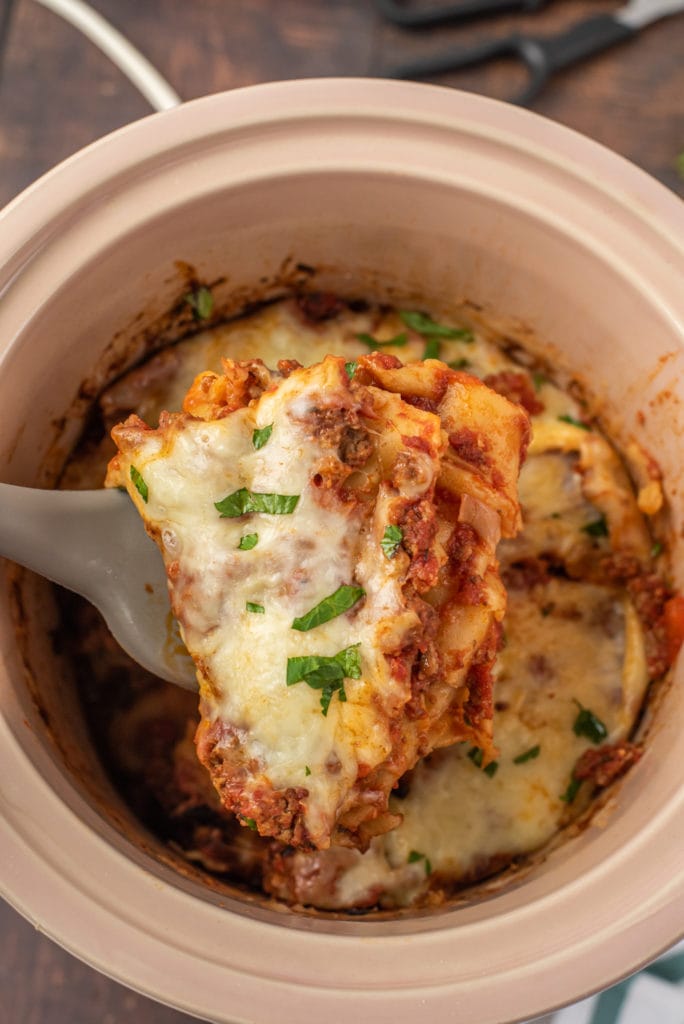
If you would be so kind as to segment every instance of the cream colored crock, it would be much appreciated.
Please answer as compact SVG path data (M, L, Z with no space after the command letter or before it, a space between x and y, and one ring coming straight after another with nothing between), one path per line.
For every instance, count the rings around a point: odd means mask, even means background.
M681 556L684 302L684 212L673 195L609 151L532 114L473 96L425 86L357 80L326 80L267 85L210 97L132 125L78 154L22 194L0 218L0 469L4 481L38 483L71 442L75 422L61 420L87 377L91 387L149 341L144 331L178 298L185 260L225 298L249 294L299 261L324 269L322 281L347 292L374 291L437 304L463 296L506 318L518 319L557 347L557 360L582 372L623 424L657 455L666 474ZM496 896L437 915L392 922L311 920L211 892L158 862L151 839L129 837L125 811L97 798L107 787L92 766L88 745L45 637L51 614L48 595L36 584L18 646L7 587L1 602L0 785L2 885L8 900L45 932L98 969L163 1001L212 1020L296 1024L330 1021L495 1024L531 1016L607 985L661 951L684 931L684 695L681 685L667 694L646 755L599 821L555 852L533 874ZM60 753L29 694L38 688L72 737L71 754Z

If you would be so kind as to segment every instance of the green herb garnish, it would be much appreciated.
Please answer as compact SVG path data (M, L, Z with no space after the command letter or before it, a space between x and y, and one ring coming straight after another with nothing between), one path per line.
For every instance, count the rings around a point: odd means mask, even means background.
M579 701L575 700L575 703L579 709L578 713L573 724L573 730L576 736L583 736L589 739L595 744L601 743L608 736L608 730L605 724L589 709L582 706Z
M220 501L215 503L215 507L222 518L234 518L248 513L257 512L272 514L289 514L293 512L299 500L299 495L286 495L252 492L245 488L241 488Z
M406 333L401 333L390 339L381 341L375 338L371 335L367 333L360 333L356 335L357 339L365 344L372 350L389 347L402 347L406 345L408 339Z
M273 428L273 423L263 428L258 428L253 431L252 438L252 442L255 449L258 450L262 448L268 441L271 435Z
M360 644L357 643L342 650L333 656L309 655L287 659L286 685L291 686L303 681L312 688L322 691L320 702L323 716L326 716L334 693L338 692L338 699L342 702L347 700L344 688L344 678L357 679L361 677Z
M609 532L607 522L605 516L602 515L600 518L585 525L580 529L590 536L596 538L609 536Z
M208 319L212 315L214 302L212 292L205 286L200 286L184 296L184 300L191 308L195 319L200 320Z
M677 171L678 175L684 180L684 152L681 152L676 158L675 164Z
M130 477L136 489L145 503L148 503L149 495L149 489L141 474L135 466L131 465L130 468Z
M354 378L358 363L355 361L349 361L345 363L345 370L350 380Z
M416 311L399 311L399 315L405 325L425 337L432 337L450 339L457 339L471 344L474 340L473 332L467 328L459 328L451 327L437 323L429 315Z
M265 614L265 607L260 604L252 602L246 602L246 610L251 613L261 614Z
M484 754L482 749L478 747L474 747L468 752L468 756L478 768L481 768L488 777L492 778L498 770L498 762L492 761L483 768L483 762Z
M310 767L307 765L305 767L305 776L309 776L312 774L311 771Z
M468 368L470 365L470 361L466 358L462 358L450 362L447 364L451 369L456 370L460 370Z
M539 372L535 372L532 378L535 391L539 392L544 384L547 383L547 377L543 373Z
M403 531L395 525L391 524L386 527L383 537L379 543L385 555L388 559L392 559L396 554L399 547L403 539Z
M429 876L432 872L431 862L425 854L415 850L411 850L408 856L407 861L409 864L423 861L426 875Z
M561 795L560 800L569 804L573 802L583 782L573 776L572 777L565 792Z
M513 759L513 764L522 764L535 759L539 756L541 748L539 744L522 753Z
M567 423L587 431L591 431L591 427L587 424L577 419L569 414L563 414L556 417L559 421Z
M440 342L438 338L434 337L427 337L425 347L422 356L422 360L433 359L440 359Z
M650 554L652 558L657 558L663 551L663 546L661 542L657 541L651 546Z
M342 585L333 593L325 598L301 617L295 618L291 628L301 631L308 631L334 618L347 611L357 603L361 598L365 596L365 592L362 588L349 585Z
M240 820L241 820L243 824L253 831L257 831L257 826L256 821L252 818L248 817L240 816Z
M258 533L251 533L243 536L240 540L238 547L239 550L251 550L257 545L259 537Z

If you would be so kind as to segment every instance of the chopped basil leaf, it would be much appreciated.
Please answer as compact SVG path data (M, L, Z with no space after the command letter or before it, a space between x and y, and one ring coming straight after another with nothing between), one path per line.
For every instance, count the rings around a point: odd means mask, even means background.
M251 533L243 536L240 540L238 547L239 550L251 550L257 545L259 537L258 533Z
M447 364L451 369L458 370L465 369L470 366L470 361L466 358L462 358L450 362Z
M411 850L407 859L407 863L415 863L423 861L426 875L429 876L432 872L432 867L430 861L425 854L415 850Z
M403 539L403 531L395 525L388 525L385 530L382 540L380 541L380 545L385 555L388 559L392 559L395 555Z
M440 342L438 338L432 337L427 337L425 347L422 356L422 360L431 359L440 359Z
M582 784L582 780L577 779L573 776L570 781L566 790L560 797L561 800L569 804L573 802Z
M582 531L592 537L607 537L609 533L607 522L605 516L602 515L599 519L589 523L582 527Z
M263 428L258 428L253 431L252 438L252 442L255 449L259 450L267 443L271 435L273 428L273 423Z
M468 756L478 768L482 768L483 772L490 778L494 776L498 770L498 762L494 761L490 762L483 768L484 751L478 747L472 747L468 753Z
M241 488L220 501L215 503L215 507L222 518L234 518L248 513L257 512L272 514L289 514L293 512L299 500L299 496L252 492L245 488Z
M556 417L559 421L567 423L587 431L591 431L591 427L587 424L568 414L563 414Z
M608 736L608 730L605 724L589 709L582 706L579 702L575 700L579 710L573 725L573 730L576 736L583 736L589 739L595 744L601 743Z
M361 598L365 596L365 592L362 588L349 585L342 585L333 593L324 599L302 616L295 618L291 628L302 632L310 630L330 620L347 611L357 603Z
M265 614L265 607L260 604L252 602L246 602L246 610L249 612L259 614Z
M312 655L288 658L287 662L286 685L290 686L302 681L314 689L321 690L320 702L323 716L326 716L334 693L338 692L338 698L342 703L347 700L344 688L344 678L359 679L361 675L360 644L357 643L340 651L333 656Z
M309 776L312 774L311 771L310 767L307 765L305 767L305 776Z
M408 339L406 333L401 333L390 339L382 341L378 340L368 333L360 333L356 335L357 339L365 344L372 350L388 347L402 347L406 345Z
M240 816L240 820L241 820L243 824L253 831L257 831L257 826L256 821L252 818L248 817Z
M657 558L663 551L663 546L661 542L657 541L652 545L651 549L650 554L652 558Z
M356 361L349 361L345 363L345 370L350 380L353 379L358 365Z
M201 320L207 319L212 315L214 302L212 292L205 286L200 286L184 296L184 301L192 308L194 319Z
M472 747L468 753L468 757L472 760L475 765L480 768L482 767L483 757L483 752L481 748L477 747Z
M541 748L539 744L522 753L513 759L513 764L522 764L535 759L539 756Z
M474 340L473 332L467 328L456 328L440 324L434 321L429 315L414 311L400 311L399 315L405 325L425 337L456 339L471 344Z
M539 392L543 385L547 383L547 379L544 374L536 371L533 375L533 383L535 391Z
M148 503L149 495L149 489L141 474L135 466L131 465L130 468L130 477L136 489L145 503Z

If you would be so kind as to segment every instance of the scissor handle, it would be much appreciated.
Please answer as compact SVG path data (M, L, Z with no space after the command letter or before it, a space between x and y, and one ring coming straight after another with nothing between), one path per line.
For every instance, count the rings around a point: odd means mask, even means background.
M412 9L403 5L399 0L376 0L376 8L383 17L400 27L410 29L428 28L459 21L482 18L516 10L531 13L539 10L547 4L550 0L461 0L461 2L427 8Z
M522 62L528 72L529 78L528 84L512 102L525 105L542 89L549 75L548 63L545 53L536 40L516 34L512 34L497 39L487 40L459 50L450 50L437 54L431 55L397 67L387 72L387 77L413 80L435 77L452 71L464 69L488 63L506 56L517 58Z
M510 101L519 105L527 105L540 93L550 75L634 35L635 30L608 14L600 14L583 21L554 36L540 37L514 34L478 43L466 49L445 51L398 67L386 73L388 78L417 79L433 77L453 71L476 66L507 56L518 58L528 71L529 80L525 88Z

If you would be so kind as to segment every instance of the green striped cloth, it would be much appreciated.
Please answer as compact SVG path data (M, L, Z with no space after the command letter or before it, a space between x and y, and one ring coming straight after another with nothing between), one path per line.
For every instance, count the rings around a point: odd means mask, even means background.
M684 1024L684 942L680 942L648 967L624 981L605 991L539 1020L534 1024Z

